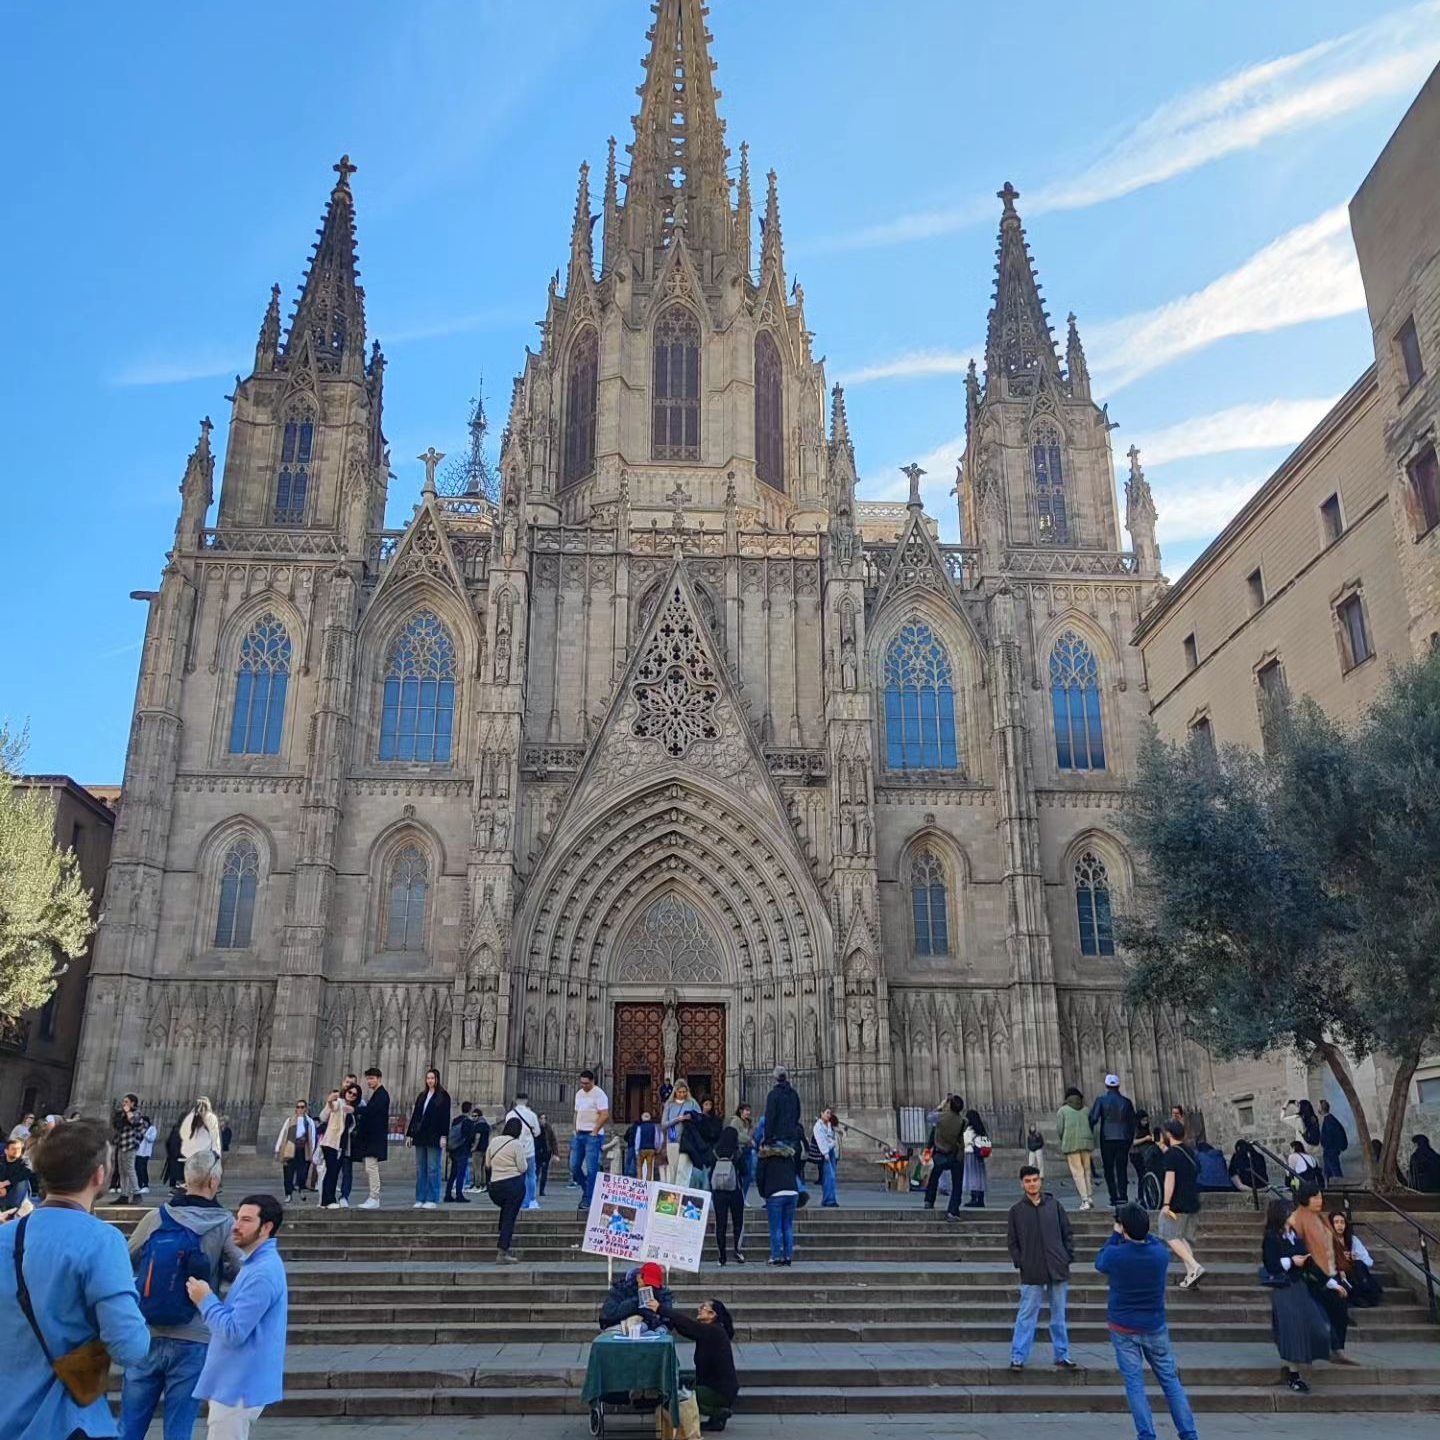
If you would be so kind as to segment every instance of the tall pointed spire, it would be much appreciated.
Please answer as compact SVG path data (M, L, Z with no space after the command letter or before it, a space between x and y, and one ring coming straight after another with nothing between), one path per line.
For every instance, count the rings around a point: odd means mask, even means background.
M719 118L708 34L704 22L706 8L697 0L658 0L651 6L656 19L647 33L651 48L644 62L645 81L637 90L642 106L635 120L635 139L628 148L632 159L626 187L626 238L631 250L640 251L665 244L674 225L683 223L687 244L693 249L721 251L729 247L731 227L730 197L723 123Z
M1139 449L1132 444L1128 452L1130 470L1125 485L1126 513L1125 525L1132 538L1132 545L1136 558L1136 573L1145 578L1154 578L1160 575L1161 558L1156 535L1157 511L1151 490L1142 468Z
M839 451L847 452L853 460L853 446L849 430L843 387L837 382L832 389L831 424L830 444L832 452Z
M576 203L572 226L571 256L569 282L573 286L577 276L581 274L593 278L593 256L591 236L592 217L590 210L589 165L582 162L580 168Z
M1072 311L1068 314L1067 357L1067 377L1073 397L1087 399L1091 398L1090 372L1078 331L1076 314Z
M783 241L780 217L777 176L772 168L767 175L767 195L761 254L761 271L763 275L773 268L783 281L784 274Z
M176 528L176 548L198 549L209 506L213 499L213 479L215 462L210 443L212 423L208 416L201 420L198 442L188 459L185 473L179 488L182 499L181 509Z
M281 313L280 308L281 286L277 283L272 286L270 298L261 327L257 344L254 369L258 373L266 372L274 369L277 356L281 327Z
M1008 181L997 194L1003 205L997 252L996 287L993 306L989 314L986 350L986 381L987 387L1004 379L1010 394L1027 394L1033 389L1037 372L1044 367L1058 378L1058 361L1048 318L1044 309L1021 219L1014 204L1020 193Z
M619 217L616 158L616 139L612 134L608 141L607 163L603 199L602 242L601 273L608 273L618 260L620 248Z
M740 267L747 276L751 268L753 219L749 167L749 143L742 143L740 147L740 163L735 228L737 250Z
M348 178L357 170L346 154L334 168L339 177L332 191L286 342L284 356L287 360L298 353L302 340L308 337L316 366L321 372L361 374L365 355L364 295L358 281L354 202Z

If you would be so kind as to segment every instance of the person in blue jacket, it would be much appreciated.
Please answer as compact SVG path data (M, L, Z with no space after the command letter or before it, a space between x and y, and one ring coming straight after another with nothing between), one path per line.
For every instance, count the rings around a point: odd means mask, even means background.
M0 1435L7 1440L51 1440L78 1435L100 1439L121 1433L105 1393L88 1405L76 1400L52 1368L51 1361L99 1338L114 1363L123 1368L138 1365L150 1351L150 1331L141 1311L126 1241L121 1231L90 1214L95 1202L107 1189L111 1165L110 1126L94 1120L79 1120L56 1126L33 1148L32 1165L46 1195L45 1202L23 1219L0 1226L0 1304L8 1318L0 1333Z
M1150 1216L1140 1205L1128 1204L1120 1207L1112 1236L1095 1258L1095 1267L1108 1278L1108 1326L1138 1440L1156 1440L1153 1414L1146 1394L1144 1370L1147 1362L1163 1390L1179 1440L1198 1440L1195 1421L1176 1366L1167 1327L1165 1301L1166 1277L1171 1258L1169 1248L1150 1235Z
M206 1360L193 1394L208 1401L208 1440L248 1440L251 1425L265 1407L282 1400L288 1317L288 1286L285 1268L274 1239L285 1218L281 1202L272 1195L249 1195L237 1206L233 1239L246 1258L223 1303L204 1280L187 1280L186 1290L210 1332Z

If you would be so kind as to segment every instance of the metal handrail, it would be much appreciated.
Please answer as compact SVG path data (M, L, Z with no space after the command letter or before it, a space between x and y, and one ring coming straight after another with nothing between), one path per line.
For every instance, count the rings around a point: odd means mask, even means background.
M1289 1173L1287 1162L1260 1142L1250 1141L1252 1149L1258 1152L1264 1159L1278 1167L1282 1175ZM1265 1189L1278 1198L1289 1200L1293 1198L1285 1187L1273 1180L1267 1178ZM1260 1207L1259 1200L1259 1190L1254 1181L1254 1175L1252 1166L1251 1179L1251 1190L1253 1207L1258 1211Z
M1357 1194L1365 1195L1402 1220L1416 1232L1419 1243L1420 1265L1426 1284L1428 1307L1432 1319L1440 1323L1440 1297L1437 1293L1436 1277L1430 1259L1430 1245L1440 1246L1440 1236L1370 1186L1356 1190L1346 1190L1344 1200L1347 1225L1353 1225L1353 1197ZM1371 1235L1409 1261L1409 1255L1372 1226Z

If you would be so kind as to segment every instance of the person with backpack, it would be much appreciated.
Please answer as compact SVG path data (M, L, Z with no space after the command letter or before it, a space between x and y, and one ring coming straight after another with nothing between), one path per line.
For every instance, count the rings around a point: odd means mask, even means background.
M1288 1183L1293 1193L1309 1185L1324 1191L1324 1176L1321 1166L1308 1151L1302 1141L1296 1140L1291 1143L1291 1153L1287 1158L1287 1168L1291 1172Z
M465 1197L465 1182L475 1141L476 1127L472 1117L473 1103L467 1100L461 1103L460 1114L452 1120L448 1136L446 1185L443 1199L445 1203L469 1203Z
M143 1440L163 1393L164 1401L164 1440L190 1440L201 1402L193 1393L205 1361L209 1332L186 1291L187 1279L203 1279L215 1290L238 1274L244 1257L232 1237L234 1217L215 1200L222 1181L222 1163L212 1151L200 1151L186 1160L183 1194L146 1213L129 1238L129 1253L134 1267L141 1312L150 1327L151 1341L148 1356L125 1370L121 1402L121 1440Z
M952 1094L948 1096L938 1112L931 1133L931 1151L933 1163L925 1183L923 1204L926 1210L934 1209L942 1174L948 1170L950 1174L950 1196L947 1208L947 1219L958 1222L962 1191L963 1141L965 1122L963 1098Z
M664 1145L661 1127L653 1121L652 1113L645 1109L638 1124L633 1127L632 1148L635 1164L634 1173L639 1178L648 1181L657 1179L657 1157L662 1153Z
M963 1189L970 1195L963 1208L984 1208L987 1185L986 1164L992 1148L985 1125L978 1111L971 1109L966 1111L963 1138Z
M1326 1180L1344 1177L1340 1157L1349 1147L1348 1135L1343 1124L1332 1112L1328 1101L1321 1099L1320 1106L1319 1142L1323 1159L1323 1176Z
M744 1223L744 1196L741 1188L739 1167L740 1145L738 1131L728 1124L722 1130L714 1150L715 1157L711 1175L712 1200L719 1264L724 1267L728 1262L727 1229L733 1232L733 1250L737 1265L746 1262L741 1248Z

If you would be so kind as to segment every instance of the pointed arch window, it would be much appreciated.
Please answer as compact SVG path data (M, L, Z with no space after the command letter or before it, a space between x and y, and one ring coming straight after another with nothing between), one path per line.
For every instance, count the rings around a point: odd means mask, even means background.
M1085 850L1076 862L1074 869L1074 885L1082 956L1111 956L1115 954L1110 888L1107 869L1103 861L1092 850Z
M259 871L259 851L251 838L242 838L233 842L226 851L222 868L214 945L218 948L246 948L251 944Z
M664 312L656 322L653 343L652 458L658 460L698 460L700 456L700 389L701 334L698 319L685 307L677 304Z
M569 485L584 479L593 472L595 461L598 378L598 334L588 325L580 334L571 348L565 391L566 414L562 474L562 484Z
M236 680L229 748L231 754L275 755L280 752L287 689L293 647L285 626L275 615L267 612L258 619L242 643Z
M395 856L390 867L385 947L387 951L419 951L424 949L425 921L428 894L428 866L425 856L416 845L406 845Z
M761 481L781 491L785 489L784 460L783 372L779 348L769 331L761 331L755 340L754 355L755 384L754 401L756 472Z
M381 761L412 761L447 764L452 757L456 678L455 646L449 631L432 611L420 611L394 641L388 657L384 683L379 754Z
M1062 437L1057 427L1049 421L1041 421L1032 429L1032 471L1037 503L1037 538L1041 544L1065 545L1070 543L1069 522L1066 505L1063 448Z
M910 876L915 954L921 956L941 956L949 954L948 901L944 870L938 857L932 851L922 850L913 859Z
M283 430L280 463L276 483L273 523L278 526L296 526L305 524L315 424L308 413L299 412L287 419Z
M952 665L945 649L927 624L915 622L903 626L887 648L885 664L885 700L887 763L890 770L956 770L958 766Z
M1051 696L1055 733L1057 767L1063 771L1093 771L1106 769L1098 664L1091 649L1073 630L1066 630L1056 642L1049 663Z

